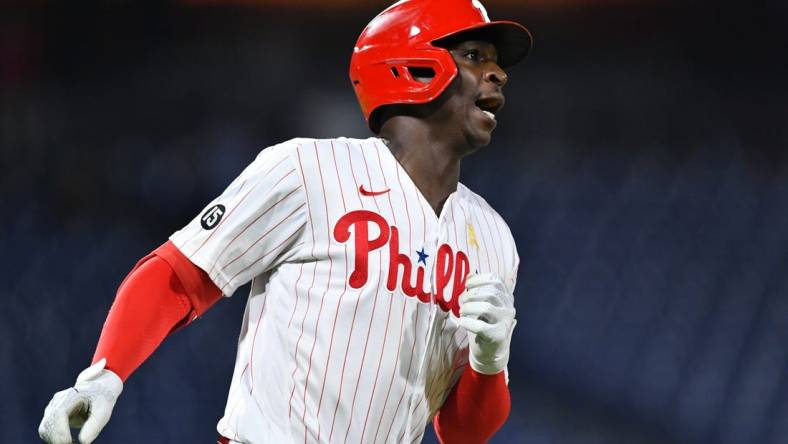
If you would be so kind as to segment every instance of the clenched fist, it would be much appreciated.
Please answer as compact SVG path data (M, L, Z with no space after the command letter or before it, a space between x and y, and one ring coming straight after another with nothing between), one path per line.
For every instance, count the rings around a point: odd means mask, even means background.
M103 359L79 373L74 387L56 393L45 409L44 416L38 429L40 437L49 444L72 444L72 439L70 427L81 428L79 435L79 443L84 444L92 443L97 437L110 418L114 405L123 388L123 384L119 376L113 372L104 368L107 360Z
M460 309L460 315L459 324L468 332L469 340L469 361L472 368L479 373L486 374L497 374L506 368L509 358L509 351L512 334L516 322L513 296L507 289L505 285L494 273L470 275L466 283L466 291L459 297Z

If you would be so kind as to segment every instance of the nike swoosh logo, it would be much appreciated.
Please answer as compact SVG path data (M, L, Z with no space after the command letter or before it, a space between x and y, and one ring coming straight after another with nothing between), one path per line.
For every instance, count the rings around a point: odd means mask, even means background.
M359 186L359 190L360 194L366 196L378 196L386 193L390 191L390 189L387 189L379 191L370 191L365 189L363 184Z

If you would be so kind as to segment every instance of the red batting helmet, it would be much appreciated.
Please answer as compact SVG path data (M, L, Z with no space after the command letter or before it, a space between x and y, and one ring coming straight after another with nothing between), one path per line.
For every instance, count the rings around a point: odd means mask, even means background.
M498 53L498 64L503 68L510 67L523 59L531 49L532 39L528 30L520 24L509 21L490 21L480 0L402 0L382 12L369 23L360 36L354 48L350 64L350 77L365 117L373 132L379 131L372 115L380 106L394 104L420 104L430 102L438 97L458 74L458 69L449 51L435 44L439 40L465 33L479 33L480 39L489 40L495 45ZM414 77L432 77L426 84Z

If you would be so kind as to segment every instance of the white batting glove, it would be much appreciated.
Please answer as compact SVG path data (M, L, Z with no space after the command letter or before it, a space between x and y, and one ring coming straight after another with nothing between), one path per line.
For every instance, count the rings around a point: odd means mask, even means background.
M511 338L516 321L513 296L507 289L505 285L494 273L470 275L466 282L466 291L459 297L460 309L459 324L467 331L469 339L469 363L476 372L489 375L496 374L504 370L508 364Z
M115 403L123 388L123 384L119 376L113 372L104 368L106 364L106 359L102 359L80 373L73 387L56 393L45 409L44 416L38 429L40 437L49 444L72 444L72 438L69 426L75 428L81 428L79 435L79 443L84 444L92 443L109 420Z

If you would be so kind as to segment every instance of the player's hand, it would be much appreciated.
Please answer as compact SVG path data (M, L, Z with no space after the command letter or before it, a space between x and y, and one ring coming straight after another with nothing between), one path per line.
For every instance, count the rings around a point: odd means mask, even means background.
M509 359L509 351L512 333L516 322L513 296L507 289L503 282L494 273L470 275L466 283L466 291L459 297L460 309L459 324L468 331L469 341L469 361L472 368L479 373L486 374L497 374L505 369Z
M116 401L122 390L123 384L118 375L111 371L104 368L107 360L103 359L79 373L74 387L56 393L45 409L44 416L38 429L40 437L46 442L52 444L72 444L71 432L69 427L81 428L79 435L79 443L84 444L92 443L97 437L109 419Z

